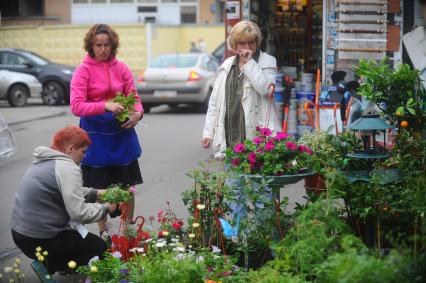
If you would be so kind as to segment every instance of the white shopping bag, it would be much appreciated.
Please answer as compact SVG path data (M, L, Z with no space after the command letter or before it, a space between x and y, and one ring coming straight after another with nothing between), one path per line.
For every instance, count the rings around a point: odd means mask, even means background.
M17 148L14 142L12 133L7 124L4 118L0 112L0 160L3 159L7 158L13 155L17 150Z

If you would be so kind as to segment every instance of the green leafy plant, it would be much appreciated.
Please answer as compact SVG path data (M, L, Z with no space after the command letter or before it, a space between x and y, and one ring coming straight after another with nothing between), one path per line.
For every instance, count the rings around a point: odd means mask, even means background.
M288 135L282 132L277 133L275 136L271 136L271 130L266 128L257 128L255 137L251 140L246 140L242 143L235 145L235 147L226 150L226 155L225 162L230 165L230 170L240 173L248 174L275 175L298 174L305 166L305 161L310 158L311 150L306 146L295 141Z
M106 188L106 192L100 195L100 199L105 202L117 203L129 201L132 197L130 190L131 189L127 187L123 187L120 185L114 184Z
M136 102L135 95L134 93L128 94L127 96L122 93L123 92L118 92L114 98L113 97L112 101L120 104L124 107L124 111L116 115L116 119L120 122L124 122L128 119L129 119L132 114L135 110L134 106Z
M379 62L372 60L368 61L361 59L356 69L356 73L364 80L358 90L358 94L364 96L369 100L373 102L385 113L392 124L402 128L417 129L424 127L425 121L424 110L424 94L419 85L419 71L413 69L407 64L398 65L395 69L391 68L387 62L387 57Z

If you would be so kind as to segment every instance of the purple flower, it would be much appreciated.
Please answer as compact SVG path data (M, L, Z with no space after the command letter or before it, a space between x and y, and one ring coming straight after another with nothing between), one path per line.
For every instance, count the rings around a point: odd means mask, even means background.
M278 141L280 141L288 138L289 135L286 133L282 132L278 132L275 137L274 139Z
M257 145L258 145L264 141L264 139L260 137L255 136L257 137L253 138L253 142Z
M234 152L239 153L239 152L243 152L245 149L245 148L244 144L240 143L236 145L235 144L234 151Z
M271 131L269 128L260 128L259 130L260 136L266 136L264 137L270 136L272 132Z
M232 160L231 163L233 166L238 166L240 164L240 160L237 158L236 158Z
M250 152L248 155L248 159L250 164L252 165L256 163L256 153L254 152Z
M128 272L128 269L120 269L120 273L127 274L128 274L129 270Z
M288 149L293 151L297 149L297 145L294 143L290 141L286 142L285 144Z
M264 147L264 148L266 151L270 151L274 150L275 146L273 143L274 142L269 141L268 142Z

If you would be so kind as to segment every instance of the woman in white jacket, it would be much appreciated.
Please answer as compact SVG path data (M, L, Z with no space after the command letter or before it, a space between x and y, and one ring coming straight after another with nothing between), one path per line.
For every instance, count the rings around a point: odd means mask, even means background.
M259 50L262 39L259 27L251 21L240 21L231 30L228 40L228 48L236 54L224 61L219 70L211 96L205 122L201 145L206 148L212 147L216 150L215 157L223 157L226 149L254 136L257 126L270 128L274 133L281 130L273 104L273 97L270 97L271 85L275 83L276 71L276 58Z

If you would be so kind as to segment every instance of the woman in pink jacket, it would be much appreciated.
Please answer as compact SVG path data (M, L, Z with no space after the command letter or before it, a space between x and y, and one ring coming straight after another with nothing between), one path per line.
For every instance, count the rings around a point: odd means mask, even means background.
M119 45L119 36L112 28L104 24L96 24L91 27L84 38L84 47L88 54L76 71L71 82L71 110L73 114L80 117L80 127L87 131L93 143L89 147L81 164L84 186L103 189L112 184L119 184L132 186L143 182L138 162L141 152L141 148L134 127L143 116L143 108L140 100L137 96L132 73L126 65L115 58ZM115 116L124 110L123 106L111 100L119 91L127 95L134 92L137 102L134 106L136 110L126 122L121 125L117 123ZM106 236L106 218L99 222L100 236ZM129 203L129 220L133 219L134 197Z

